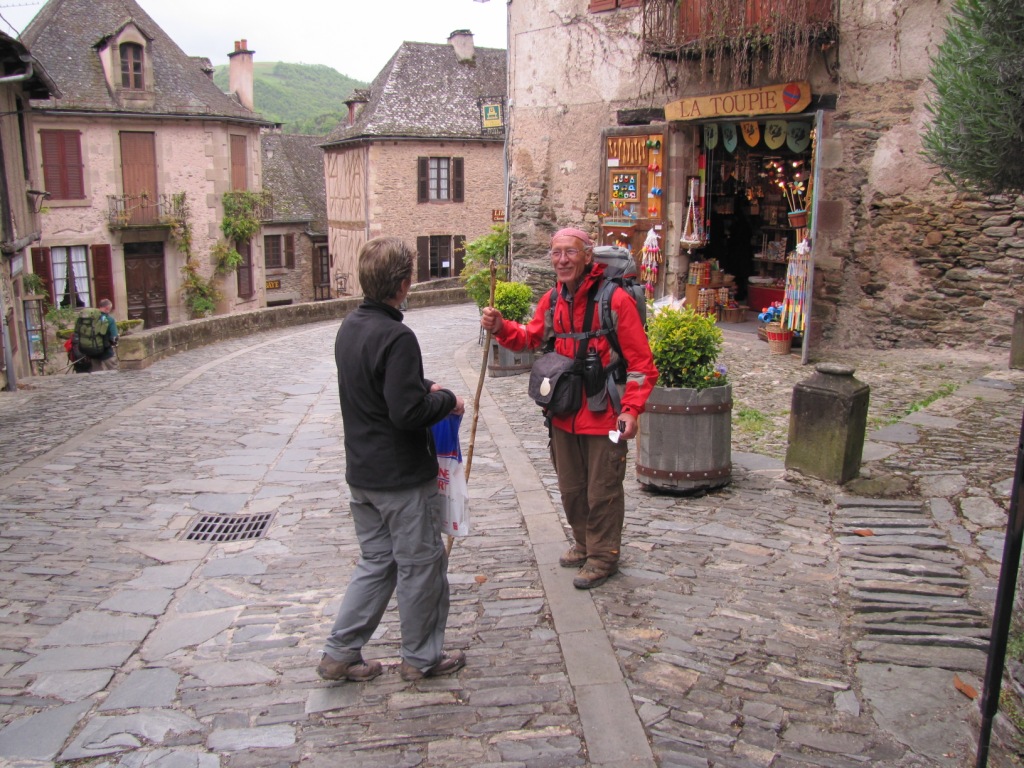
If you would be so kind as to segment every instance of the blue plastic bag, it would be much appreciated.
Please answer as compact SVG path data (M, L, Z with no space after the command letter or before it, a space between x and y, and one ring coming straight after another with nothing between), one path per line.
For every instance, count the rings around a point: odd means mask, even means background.
M459 439L459 432L462 416L450 415L432 427L438 460L438 487L442 505L442 530L449 536L469 536L469 517L468 494Z

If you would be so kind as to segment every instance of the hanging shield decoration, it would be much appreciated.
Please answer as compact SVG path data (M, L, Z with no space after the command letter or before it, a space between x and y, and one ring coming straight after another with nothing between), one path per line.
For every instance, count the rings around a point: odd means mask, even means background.
M740 123L740 130L743 136L745 142L748 146L753 147L759 143L760 139L760 127L758 123L754 121L749 121Z
M713 149L717 147L719 135L718 126L719 125L711 123L704 126L704 141L706 149Z
M787 125L786 121L778 120L770 120L766 122L765 133L765 142L768 148L773 149L778 149L786 141L787 135Z
M721 129L723 144L725 148L730 154L736 151L738 141L737 128L735 124L728 123L730 124L724 124Z
M808 123L796 122L790 122L788 126L786 143L788 148L793 152L800 153L807 149L810 142L810 127Z

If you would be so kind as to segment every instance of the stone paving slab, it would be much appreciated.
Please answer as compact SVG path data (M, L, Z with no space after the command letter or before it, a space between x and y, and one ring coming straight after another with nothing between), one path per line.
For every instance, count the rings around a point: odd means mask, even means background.
M622 573L589 594L571 588L572 571L556 566L567 541L542 421L525 394L525 377L487 378L472 469L473 535L454 543L449 646L466 649L470 664L455 677L407 685L397 675L398 624L393 605L365 653L386 663L387 674L368 684L325 685L313 668L357 554L347 501L332 347L336 324L320 324L189 351L139 372L33 381L39 387L0 403L0 763L21 751L102 762L105 768L249 766L620 766L965 766L971 763L972 704L949 684L953 673L979 688L979 646L991 604L1022 403L1022 377L988 354L937 350L843 353L872 387L869 421L875 450L865 456L861 479L904 494L881 504L786 472L782 462L791 385L810 373L794 356L768 356L763 344L727 332L725 353L737 407L767 415L767 431L759 436L734 427L733 483L705 497L662 497L644 491L629 470ZM426 374L471 398L480 354L474 306L410 311L408 321L422 339ZM275 512L266 539L232 544L186 543L178 538L195 515L209 509ZM85 399L102 401L71 436L47 414ZM911 407L950 382L961 389L923 409ZM930 707L922 717L902 717L912 691ZM108 452L117 472L97 470L96 453ZM870 527L884 533L867 542L850 527ZM48 741L31 737L43 722ZM108 628L87 620L112 617Z

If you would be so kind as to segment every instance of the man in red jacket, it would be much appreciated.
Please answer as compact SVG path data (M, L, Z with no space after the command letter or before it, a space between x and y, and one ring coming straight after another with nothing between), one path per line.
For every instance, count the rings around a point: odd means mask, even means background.
M559 561L563 567L581 568L573 583L578 589L589 589L602 584L618 570L624 514L624 485L628 440L637 434L637 419L659 377L633 297L619 287L611 296L611 313L626 372L625 388L621 393L621 411L616 413L610 397L585 397L577 413L550 415L550 449L565 513L574 537L574 544ZM613 348L606 335L597 335L581 340L570 335L601 329L600 308L592 308L590 327L583 329L589 303L593 303L603 280L604 265L593 263L593 245L589 236L580 229L568 228L554 233L549 255L557 278L557 298L552 312L550 291L541 298L532 319L526 325L505 320L495 308L485 308L480 322L483 328L492 332L499 344L515 351L533 349L554 338L554 351L567 357L577 356L577 344L588 344L588 352L597 354L605 368L613 364ZM622 439L613 442L608 433L617 431Z

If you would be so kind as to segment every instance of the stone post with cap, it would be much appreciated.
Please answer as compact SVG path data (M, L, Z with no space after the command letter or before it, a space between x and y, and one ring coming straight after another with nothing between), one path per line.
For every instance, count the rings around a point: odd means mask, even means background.
M785 466L809 476L840 485L856 477L859 472L865 438L870 387L853 377L854 367L837 363L818 363L814 374L794 386L790 417L789 435Z

